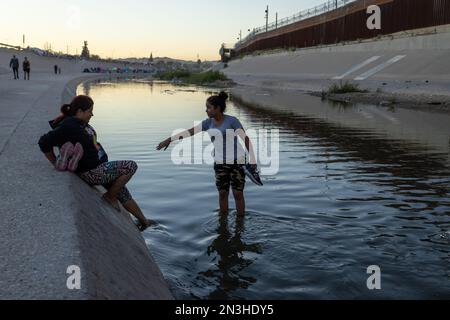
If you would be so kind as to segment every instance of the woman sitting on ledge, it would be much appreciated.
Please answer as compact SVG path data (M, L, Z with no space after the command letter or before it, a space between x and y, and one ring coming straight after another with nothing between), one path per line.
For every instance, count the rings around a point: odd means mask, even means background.
M94 100L87 96L76 96L70 104L63 105L61 109L62 115L49 123L54 129L40 138L39 143L40 148L50 162L60 171L70 171L76 173L83 180L91 186L98 185L104 186L108 191L104 194L103 199L113 206L116 210L120 211L119 201L124 208L137 218L140 224L139 229L143 232L155 222L146 218L126 187L126 185L137 171L137 164L133 161L119 161L109 162L106 153L103 148L98 142L95 130L88 124L93 115ZM57 146L60 150L60 156L56 157L53 150Z

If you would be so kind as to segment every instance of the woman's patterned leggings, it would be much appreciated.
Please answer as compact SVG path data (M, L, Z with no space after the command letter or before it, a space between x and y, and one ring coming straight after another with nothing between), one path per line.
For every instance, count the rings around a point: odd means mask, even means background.
M134 175L136 172L138 167L135 161L115 161L113 162L107 162L102 164L96 168L90 171L80 174L81 179L82 179L91 186L96 185L101 185L109 190L112 185L117 178L124 175ZM128 189L125 187L119 192L118 199L122 205L133 199Z

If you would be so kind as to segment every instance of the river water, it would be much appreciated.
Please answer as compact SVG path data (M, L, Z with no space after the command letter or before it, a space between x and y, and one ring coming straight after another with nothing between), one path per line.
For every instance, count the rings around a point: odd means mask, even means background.
M140 169L128 186L148 217L159 221L159 226L143 233L147 244L169 283L176 298L193 299L378 299L383 298L418 299L450 298L450 116L406 110L390 110L373 106L335 106L314 97L299 95L298 107L259 108L234 101L228 103L228 114L238 117L246 129L279 130L279 170L275 175L262 177L266 186L260 187L246 182L247 216L239 219L233 209L228 218L220 218L218 214L218 199L212 166L207 164L176 165L171 161L172 148L165 152L156 152L155 146L176 129L193 127L194 121L205 120L205 100L211 94L208 89L175 86L169 84L131 80L122 83L103 82L80 85L77 92L91 95L95 102L93 125L112 160L131 159L138 163ZM369 266L380 267L381 290L369 290L367 284ZM234 208L234 202L230 197L230 208Z

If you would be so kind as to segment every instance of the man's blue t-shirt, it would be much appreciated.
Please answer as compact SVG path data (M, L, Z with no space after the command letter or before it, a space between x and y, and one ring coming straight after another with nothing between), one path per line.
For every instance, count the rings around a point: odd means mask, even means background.
M214 158L216 163L221 164L232 164L245 160L245 152L242 146L238 141L238 137L237 130L243 130L243 126L237 118L229 115L224 115L224 119L222 123L219 127L215 127L215 122L213 118L207 119L202 122L202 132L208 132L215 147ZM227 145L230 147L227 149ZM227 150L230 150L228 153Z

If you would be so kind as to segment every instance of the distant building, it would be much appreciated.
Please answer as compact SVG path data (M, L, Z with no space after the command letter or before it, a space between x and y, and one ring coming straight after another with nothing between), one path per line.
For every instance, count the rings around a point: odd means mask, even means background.
M89 59L90 57L90 53L88 47L88 42L86 41L84 41L84 44L81 55L82 58Z

